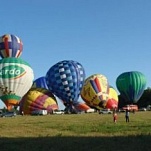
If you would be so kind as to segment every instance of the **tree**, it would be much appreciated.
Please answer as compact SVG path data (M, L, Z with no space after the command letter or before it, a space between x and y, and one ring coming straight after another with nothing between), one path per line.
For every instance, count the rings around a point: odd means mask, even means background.
M145 90L144 91L144 92L142 96L141 97L138 102L138 106L139 108L142 107L148 107L146 106L151 105L151 88L149 87Z
M144 91L141 97L138 101L138 102L134 104L138 105L139 108L144 107L148 107L146 106L151 105L151 88L149 87L145 90ZM121 108L126 105L131 103L129 102L128 102L120 95L118 96L119 100L119 105L118 103L119 108Z

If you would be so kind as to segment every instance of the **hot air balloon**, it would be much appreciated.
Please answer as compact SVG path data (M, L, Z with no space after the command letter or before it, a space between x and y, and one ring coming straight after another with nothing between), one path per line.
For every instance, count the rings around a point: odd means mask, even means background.
M141 72L136 71L133 71L129 72L125 72L118 76L116 80L116 84L117 88L119 91L121 95L125 100L128 103L137 103L138 99L139 100L143 93L147 83L146 78Z
M20 102L20 113L24 112L24 114L32 114L32 112L39 110L46 110L49 112L47 113L51 113L55 110L58 110L58 106L57 101L55 97L49 90L42 88L31 88L23 97Z
M78 103L74 104L74 108L78 111L85 111L85 112L90 109L91 109L86 103L80 102L76 102Z
M23 44L20 38L14 35L10 34L7 34L0 37L0 56L3 58L11 57L15 57L17 58L21 56L23 48Z
M45 76L41 76L43 77L40 77L35 80L34 79L33 86L31 87L39 88L43 88L48 89L48 87L46 83L46 79Z
M75 61L69 60L65 60L57 63L50 68L46 74L46 82L48 86L48 89L55 95L64 102L65 107L66 105L67 112L72 112L72 105L77 102L80 94L81 89L83 85L85 77L85 72L83 66L79 63Z
M109 97L106 104L106 108L109 109L117 109L118 107L118 95L116 90L111 86L109 88Z
M92 75L86 79L81 91L81 97L88 105L97 109L105 108L107 100L109 96L109 84L107 79L106 76L105 76L101 74L94 74Z
M10 110L12 106L17 105L18 105L21 98L31 87L32 85L34 76L33 71L29 64L21 59L19 58L5 58L0 60L0 98L4 103L6 105L8 110Z

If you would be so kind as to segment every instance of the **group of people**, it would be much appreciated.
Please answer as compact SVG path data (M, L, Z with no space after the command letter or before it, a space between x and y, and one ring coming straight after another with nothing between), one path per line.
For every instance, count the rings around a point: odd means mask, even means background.
M116 123L117 121L117 112L116 107L113 111L113 122ZM129 111L130 113L129 109L126 109L125 114L126 123L127 122L129 122Z

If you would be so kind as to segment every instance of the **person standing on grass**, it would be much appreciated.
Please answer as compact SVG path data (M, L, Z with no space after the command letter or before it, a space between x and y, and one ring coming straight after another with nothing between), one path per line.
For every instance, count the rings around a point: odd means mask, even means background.
M115 113L117 112L113 113L113 120L115 124L117 121L117 113Z
M116 123L117 121L117 110L118 109L114 108L113 113L113 122Z
M129 122L129 110L127 108L125 114L126 122Z

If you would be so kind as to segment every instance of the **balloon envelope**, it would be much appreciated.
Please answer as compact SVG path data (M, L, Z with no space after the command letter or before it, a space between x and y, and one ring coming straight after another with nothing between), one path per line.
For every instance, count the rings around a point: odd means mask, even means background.
M31 88L23 97L20 102L20 112L22 113L23 110L24 114L32 114L33 111L40 110L46 110L49 112L47 113L52 113L52 111L58 109L58 106L57 101L53 94L48 90L43 88Z
M46 82L50 91L53 93L64 102L67 104L73 104L77 102L79 97L82 86L85 78L85 74L83 66L79 63L75 61L69 60L70 61L66 60L65 61L61 61L56 64L49 69L46 75Z
M109 96L109 86L107 78L104 75L100 74L95 74L93 75L92 75L86 79L81 91L81 96L82 98L89 106L99 109L103 107L103 109L106 105L106 102Z
M26 62L19 58L5 58L0 60L0 99L4 102L8 109L11 109L11 106L14 105L18 105L19 102L21 98L31 87L33 82L34 76L33 71L29 64Z
M117 110L118 106L118 95L116 91L113 87L109 87L109 97L106 104L106 108L111 109L115 109L116 108Z
M34 80L33 85L32 87L39 88L43 88L48 89L48 87L46 83L46 79L43 75L43 77L37 78L38 79Z
M143 93L146 86L146 77L140 72L136 71L133 71L129 72L125 72L118 76L116 80L116 84L117 88L119 91L122 97L123 96L127 102L132 103L137 103L138 99L139 100Z
M77 102L79 103L74 104L74 108L78 111L88 111L86 110L91 109L87 104L82 102Z
M21 56L23 47L23 44L20 38L14 35L8 34L1 36L0 39L0 56L3 58L11 57L15 57L17 58Z

